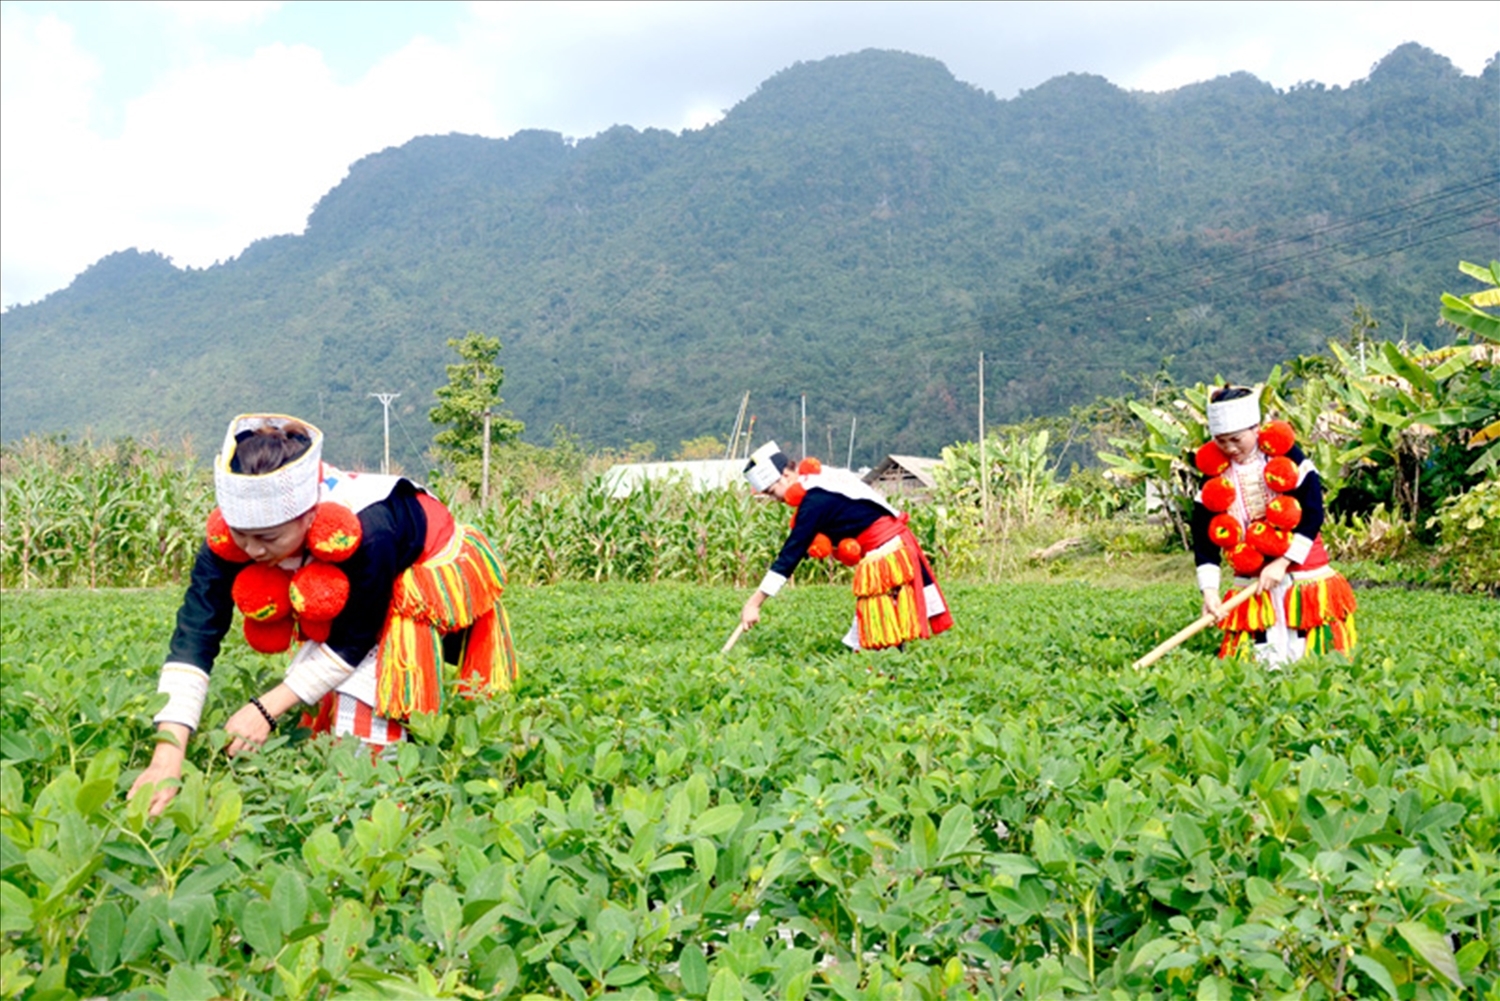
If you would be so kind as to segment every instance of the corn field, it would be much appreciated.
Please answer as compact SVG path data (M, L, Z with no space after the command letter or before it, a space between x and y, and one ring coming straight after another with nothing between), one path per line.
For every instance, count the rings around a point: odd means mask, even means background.
M173 449L126 439L105 446L50 438L29 438L6 445L0 457L0 584L7 588L151 586L184 579L203 535L204 520L212 505L212 481L185 447Z
M15 589L150 586L185 582L214 500L210 473L185 447L174 450L127 441L104 445L32 438L8 445L0 455L0 491L3 495L3 523L0 527L0 586ZM513 582L548 584L571 581L683 582L747 586L757 582L785 538L790 511L784 506L754 499L741 489L695 493L680 484L647 482L627 498L611 498L598 479L578 488L496 498L487 508L456 503L455 514L481 527L499 547ZM916 506L911 525L937 566L963 564L956 550L969 535L938 506ZM833 561L805 561L796 576L802 581L844 580L849 571Z

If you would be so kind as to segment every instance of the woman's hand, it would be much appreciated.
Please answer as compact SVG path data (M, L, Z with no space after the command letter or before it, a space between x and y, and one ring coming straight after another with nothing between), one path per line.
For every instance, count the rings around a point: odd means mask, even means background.
M247 703L231 717L225 726L226 732L233 738L224 751L230 758L258 749L269 739L272 728L262 711L253 704ZM285 684L281 684L258 698L261 704L272 717L279 717L300 703L298 698Z
M142 790L148 790L151 796L148 812L151 817L160 816L176 796L180 783L187 742L192 731L181 723L162 723L159 731L172 734L177 742L163 741L157 743L151 762L133 783L127 795L127 799L132 799Z
M1223 617L1222 603L1216 589L1206 589L1202 591L1203 599L1202 610L1203 614L1211 616L1216 623Z
M761 605L765 602L766 595L757 589L747 600L742 608L740 621L743 628L749 630L757 624L761 616Z
M1268 593L1282 582L1289 570L1290 562L1286 557L1280 557L1271 561L1264 566L1259 577L1261 590Z

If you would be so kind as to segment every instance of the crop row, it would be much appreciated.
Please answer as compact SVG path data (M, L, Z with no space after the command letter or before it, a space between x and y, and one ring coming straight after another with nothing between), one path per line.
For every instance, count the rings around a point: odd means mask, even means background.
M1364 594L1364 643L1356 658L1312 661L1278 673L1210 658L1207 638L1142 674L1125 665L1194 607L1185 589L1105 591L1078 586L951 588L958 628L906 652L861 658L838 651L849 604L845 590L803 586L784 593L728 659L715 654L740 599L733 591L666 584L512 588L510 602L524 663L518 691L489 702L457 702L419 726L424 739L379 762L350 745L281 736L261 756L231 765L211 751L217 726L278 668L233 640L221 665L183 793L165 818L151 822L121 797L151 747L146 718L172 600L165 594L6 596L0 730L0 982L5 996L264 997L558 996L703 997L1461 997L1500 991L1500 736L1500 612L1485 600L1382 592Z

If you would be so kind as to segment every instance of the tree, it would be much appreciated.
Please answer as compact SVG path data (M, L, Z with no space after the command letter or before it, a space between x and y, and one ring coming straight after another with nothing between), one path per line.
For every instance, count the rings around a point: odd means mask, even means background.
M456 478L477 491L482 479L485 418L489 415L489 439L492 446L517 439L525 426L500 409L502 402L499 390L504 380L504 369L496 363L501 346L499 339L470 331L461 339L450 338L447 343L462 359L460 363L447 365L448 384L435 390L439 402L428 414L434 424L445 427L433 439L434 450L440 460L450 465Z

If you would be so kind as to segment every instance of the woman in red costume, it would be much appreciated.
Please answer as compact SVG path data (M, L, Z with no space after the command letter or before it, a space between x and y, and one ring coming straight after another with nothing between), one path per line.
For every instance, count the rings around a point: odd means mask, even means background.
M153 815L165 809L177 792L189 737L198 728L213 665L238 608L248 643L262 653L293 651L284 680L246 702L226 723L230 757L260 748L289 711L316 706L313 730L354 735L377 748L406 738L405 720L414 712L436 712L442 701L442 660L460 664L461 688L468 694L509 688L516 678L516 661L503 605L504 568L479 531L457 524L445 505L403 477L343 472L321 461L323 434L310 424L279 414L246 414L232 420L214 467L216 502L191 574L158 686L169 700L153 721L174 739L162 741L129 793L148 791Z
M804 460L802 470L793 467L773 441L754 452L744 471L751 488L795 508L792 531L763 580L741 609L741 625L748 630L759 621L763 603L778 592L806 554L819 558L833 555L854 568L855 620L843 642L853 649L881 649L932 636L952 627L952 618L929 563L902 515L859 478L844 470L823 471L814 460Z
M1251 652L1269 665L1279 666L1310 653L1351 652L1355 644L1355 597L1347 581L1331 567L1320 534L1325 512L1319 472L1295 441L1291 425L1281 421L1262 422L1258 396L1246 387L1226 386L1212 391L1206 412L1211 440L1196 451L1195 465L1206 478L1195 499L1192 532L1198 584L1203 596L1203 611L1223 621L1222 657ZM1239 591L1258 582L1261 592L1223 617L1222 604ZM1235 573L1234 588L1220 600L1220 565L1226 557Z

